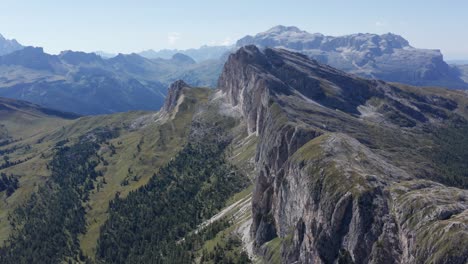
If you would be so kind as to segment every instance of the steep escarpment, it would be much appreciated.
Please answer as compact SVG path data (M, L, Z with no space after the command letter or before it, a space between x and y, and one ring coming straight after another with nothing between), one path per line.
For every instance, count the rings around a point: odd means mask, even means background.
M369 81L355 77L308 59L302 55L278 49L266 49L262 51L253 46L245 46L229 57L219 81L219 86L226 95L229 102L240 109L248 124L249 132L258 134L256 161L258 173L252 203L253 220L251 230L258 253L264 255L269 262L332 263L464 263L468 256L466 249L462 245L467 242L467 193L465 185L448 179L454 177L463 181L465 176L462 169L451 175L441 174L443 162L431 158L430 149L443 146L437 139L438 129L455 121L466 124L466 95L445 91L427 91L423 93L418 89L399 87L378 81ZM437 183L437 181L457 186L453 188ZM280 243L280 252L273 253ZM438 233L436 238L430 233Z
M174 82L169 88L167 96L163 106L162 110L166 112L171 112L177 105L179 99L182 94L182 90L185 88L190 88L190 86L183 81L181 80L177 80L179 81Z
M349 262L360 263L463 263L466 259L466 249L459 245L466 242L466 215L467 205L463 202L467 195L466 191L441 185L430 181L414 180L412 176L405 171L393 165L358 142L346 135L332 133L315 139L300 148L288 161L284 169L286 182L275 182L278 195L273 207L276 217L280 222L275 222L278 228L278 236L284 240L282 251L283 256L288 262L317 263ZM437 233L437 237L430 235Z

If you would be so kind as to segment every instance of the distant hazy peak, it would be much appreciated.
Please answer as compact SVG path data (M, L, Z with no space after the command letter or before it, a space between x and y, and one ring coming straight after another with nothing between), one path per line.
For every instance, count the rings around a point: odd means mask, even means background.
M102 59L100 56L94 53L88 53L80 51L79 51L65 50L67 51L62 51L59 55L60 58L68 63L72 64L76 64L85 63L85 64L90 63L97 61L101 61Z
M107 60L113 63L125 63L138 64L142 64L146 62L147 60L147 59L135 53L125 54L119 53L118 55L112 58L110 58Z
M24 47L15 40L16 39L10 39L12 40L6 39L1 33L0 36L0 56L19 50L23 48Z
M177 53L172 56L172 60L183 63L191 64L195 64L197 62L194 59L187 55L182 53Z
M268 34L276 33L291 32L295 32L299 33L300 32L305 32L294 26L287 26L279 25L270 29L263 33L270 33Z
M327 36L321 33L310 33L293 26L287 26L279 25L259 33L254 36L249 35L239 40L236 46L242 46L248 44L254 44L252 43L243 43L246 41L251 41L261 39L267 39L267 38L278 41L297 43L298 42L316 42L316 45L324 44L331 41L338 42L343 45L350 43L345 41L336 41L339 40L345 40L347 39L353 41L370 41L378 44L378 42L390 42L393 46L401 48L404 47L410 47L408 41L401 36L393 33L388 33L380 35L371 33L361 33L339 36Z
M101 50L99 51L94 51L93 53L99 56L104 59L107 59L112 58L116 56L116 54L107 52Z
M221 58L224 54L230 51L234 46L210 46L204 45L199 48L195 48L183 50L175 49L164 49L156 51L151 49L143 51L137 54L150 59L155 59L159 58L164 59L171 59L175 54L180 53L188 56L197 62Z
M45 54L44 49L42 47L26 46L21 50L16 53L21 54L28 54L32 55L33 54L38 55Z
M39 55L44 54L44 51L42 47L39 47L27 46L17 50L11 52L8 54L3 54L5 55L4 57L24 56L27 55Z

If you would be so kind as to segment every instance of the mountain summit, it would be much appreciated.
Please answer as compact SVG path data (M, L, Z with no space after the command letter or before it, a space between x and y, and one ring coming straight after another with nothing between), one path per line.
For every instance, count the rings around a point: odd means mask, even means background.
M251 36L247 36L237 41L236 46L240 47L253 44L262 47L279 47L303 53L314 59L342 70L368 78L381 79L387 81L398 82L421 86L442 86L454 88L468 88L468 84L461 80L457 71L444 62L443 57L440 50L419 49L411 46L407 40L398 35L390 33L381 35L366 33L360 33L336 37L328 36L318 33L314 34L301 30L296 27L276 26L264 32Z
M4 37L4 36L0 34L0 56L10 53L14 51L19 50L23 48L24 47L15 40L16 39L9 40L5 38Z
M468 130L467 110L465 106L467 97L463 92L392 85L381 81L361 79L309 59L304 55L283 49L259 49L255 46L244 46L229 57L219 81L219 86L233 107L240 109L251 134L259 137L255 159L258 171L252 201L252 221L251 232L257 252L269 263L389 263L463 263L466 259L466 249L459 248L459 244L467 241L465 220L468 207L464 201L468 197L465 160L456 158L441 159L437 156L443 152L468 157L463 149L454 150L442 135L461 140L453 145L466 145L463 134ZM459 187L450 188L440 183Z

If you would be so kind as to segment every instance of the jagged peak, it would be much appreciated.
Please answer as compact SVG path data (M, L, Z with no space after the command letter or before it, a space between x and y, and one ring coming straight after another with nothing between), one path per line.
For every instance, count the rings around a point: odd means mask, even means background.
M171 84L169 89L180 89L184 87L190 87L185 81L181 80L178 80L176 81Z
M173 83L169 86L168 92L163 108L162 108L164 112L170 112L175 109L182 94L184 88L191 88L191 86L186 83L182 80L178 80Z
M245 45L247 46L243 46L237 50L237 52L230 54L228 61L232 59L233 60L241 60L245 62L250 61L254 61L262 58L262 52L257 46L253 45Z
M0 40L2 41L6 41L12 43L16 45L20 45L16 39L8 39L0 33Z

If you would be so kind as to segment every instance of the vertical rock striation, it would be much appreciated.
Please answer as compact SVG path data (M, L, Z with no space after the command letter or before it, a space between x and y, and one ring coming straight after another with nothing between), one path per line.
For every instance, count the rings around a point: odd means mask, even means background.
M186 88L192 88L182 80L178 80L171 84L168 90L168 93L163 106L161 110L168 113L175 109L182 94L183 89Z
M413 98L401 91L382 82L363 80L310 60L299 54L277 49L260 50L254 46L245 46L229 57L218 84L232 105L240 108L243 116L247 122L249 133L256 133L259 137L256 158L258 173L252 202L253 220L251 231L258 253L268 253L271 240L281 240L281 260L269 260L288 263L465 263L468 257L467 249L462 244L468 242L468 192L462 189L450 188L438 183L418 179L349 135L359 135L367 132L364 128L370 120L366 120L360 109L373 101L383 102L373 114L380 117L379 124L388 124L389 128L395 127L395 121L386 119L386 113L391 109L416 124L429 124L430 114L414 106ZM372 147L374 143L370 140L366 144Z

